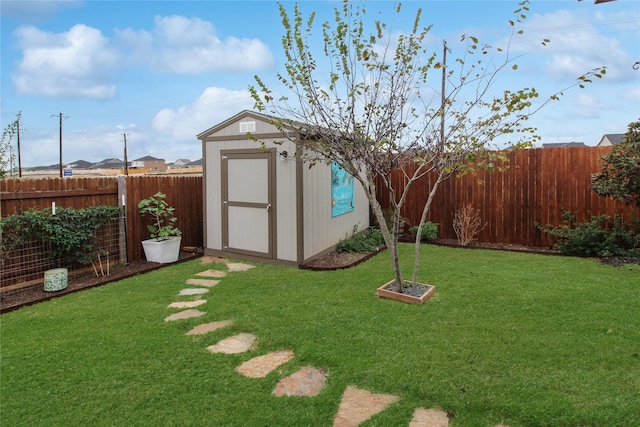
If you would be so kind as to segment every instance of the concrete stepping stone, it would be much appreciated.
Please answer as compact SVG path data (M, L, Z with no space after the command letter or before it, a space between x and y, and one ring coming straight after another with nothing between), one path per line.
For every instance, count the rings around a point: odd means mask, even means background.
M175 313L169 316L164 319L165 322L178 320L196 317L202 316L203 315L207 313L197 310L192 309L190 310L186 310L181 312Z
M334 419L333 427L354 427L367 420L376 414L382 411L389 405L400 400L397 396L381 394L374 394L368 391L359 389L353 386L348 386L344 393L337 413Z
M249 360L234 369L238 372L246 377L255 378L264 378L272 371L281 365L287 362L293 358L294 354L291 350L284 350L286 351L272 352Z
M186 332L186 335L202 335L216 330L222 328L229 326L233 323L231 320L224 320L226 321L221 321L208 323L199 325L191 329L190 331Z
M253 347L257 339L253 334L243 333L219 341L217 344L207 347L207 350L213 353L236 354L245 352Z
M209 288L219 284L220 280L202 279L188 279L186 282L187 285L189 285L204 286Z
M282 396L295 396L312 397L318 395L325 385L326 379L324 372L312 367L304 367L288 377L281 379L277 384L272 394L279 397Z
M221 278L226 276L227 273L224 271L213 269L209 269L211 270L206 270L199 273L196 273L196 276L203 277Z
M210 289L198 288L188 288L181 290L178 294L182 296L191 295L199 295L207 293Z
M218 263L226 263L226 260L223 258L215 256L205 256L207 255L200 257L201 264L209 264L213 262Z
M227 263L227 266L230 272L239 272L246 271L253 268L255 267L252 265L247 264L243 263Z
M449 427L449 419L447 413L439 409L435 409L417 408L414 412L413 417L408 427Z
M184 301L171 303L168 307L169 308L193 308L201 305L206 303L208 301L206 300L198 299L200 300L190 301Z

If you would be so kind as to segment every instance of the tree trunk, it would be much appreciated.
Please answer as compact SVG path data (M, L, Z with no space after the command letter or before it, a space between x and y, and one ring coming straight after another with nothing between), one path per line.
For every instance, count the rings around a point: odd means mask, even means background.
M415 243L415 254L413 271L412 282L412 286L416 286L419 266L419 262L421 245L421 235L424 224L432 202L435 195L439 186L443 179L443 173L439 171L438 177L436 181L431 189L427 200L424 206L417 232Z
M397 232L399 218L399 214L394 209L394 219L392 228L390 231L387 224L381 207L376 197L376 189L374 180L367 177L367 183L361 181L363 185L366 184L366 194L373 212L379 224L393 266L395 279L398 285L398 289L401 293L404 289L404 284L399 263L397 244L398 239Z

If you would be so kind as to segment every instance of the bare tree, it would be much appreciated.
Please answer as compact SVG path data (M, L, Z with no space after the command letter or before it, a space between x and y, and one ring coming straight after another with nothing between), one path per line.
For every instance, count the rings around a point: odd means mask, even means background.
M421 26L421 9L417 12L410 32L394 37L385 23L376 20L372 29L367 32L365 3L345 1L334 12L335 20L321 24L324 49L314 52L311 45L315 20L314 12L305 20L297 4L291 14L279 3L285 33L282 40L286 61L286 72L277 75L293 102L285 95L279 95L256 76L257 85L250 88L258 110L274 116L274 124L281 128L292 127L298 131L297 143L311 153L309 161L336 162L362 184L385 240L394 269L395 280L401 293L405 285L398 257L398 235L401 209L412 185L426 175L436 173L422 212L416 239L412 286L417 283L421 231L434 197L441 183L456 173L466 172L477 166L491 168L495 157L505 157L492 149L497 138L509 136L512 148L526 147L538 139L533 128L526 126L526 120L551 99L559 99L560 91L534 107L533 102L538 96L536 89L502 90L496 96L494 87L500 75L517 69L516 60L509 48L512 39L523 32L516 27L526 16L528 1L523 1L510 22L512 31L507 46L498 49L482 43L475 37L463 35L461 39L466 43L464 52L449 65L446 60L447 48L445 43L442 58L426 49L426 39L431 27ZM391 227L387 226L377 195L377 176L389 194L393 213ZM395 189L391 181L391 171L408 164L416 166L405 173L403 188ZM591 76L601 77L605 69L597 69L580 77L573 86L583 86ZM320 67L316 54L329 65ZM401 14L401 5L396 3L393 12Z
M6 178L6 170L12 170L15 166L16 155L13 151L12 143L13 138L17 133L19 128L19 124L21 117L21 112L16 114L16 119L6 126L2 133L2 137L0 141L0 179Z

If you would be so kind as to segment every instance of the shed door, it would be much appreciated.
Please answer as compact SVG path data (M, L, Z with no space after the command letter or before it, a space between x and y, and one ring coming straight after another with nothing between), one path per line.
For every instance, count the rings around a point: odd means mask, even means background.
M223 249L227 251L266 258L274 258L275 212L275 191L274 156L273 152L250 151L245 152L235 151L222 151L222 239Z

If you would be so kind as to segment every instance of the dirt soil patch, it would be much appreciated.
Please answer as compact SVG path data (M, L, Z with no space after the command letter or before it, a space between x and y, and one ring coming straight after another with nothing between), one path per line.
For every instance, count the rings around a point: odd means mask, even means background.
M379 251L362 253L340 252L330 252L320 257L314 259L305 264L301 264L298 268L317 271L334 270L349 268L359 264L378 254L381 251L385 249L380 247Z

